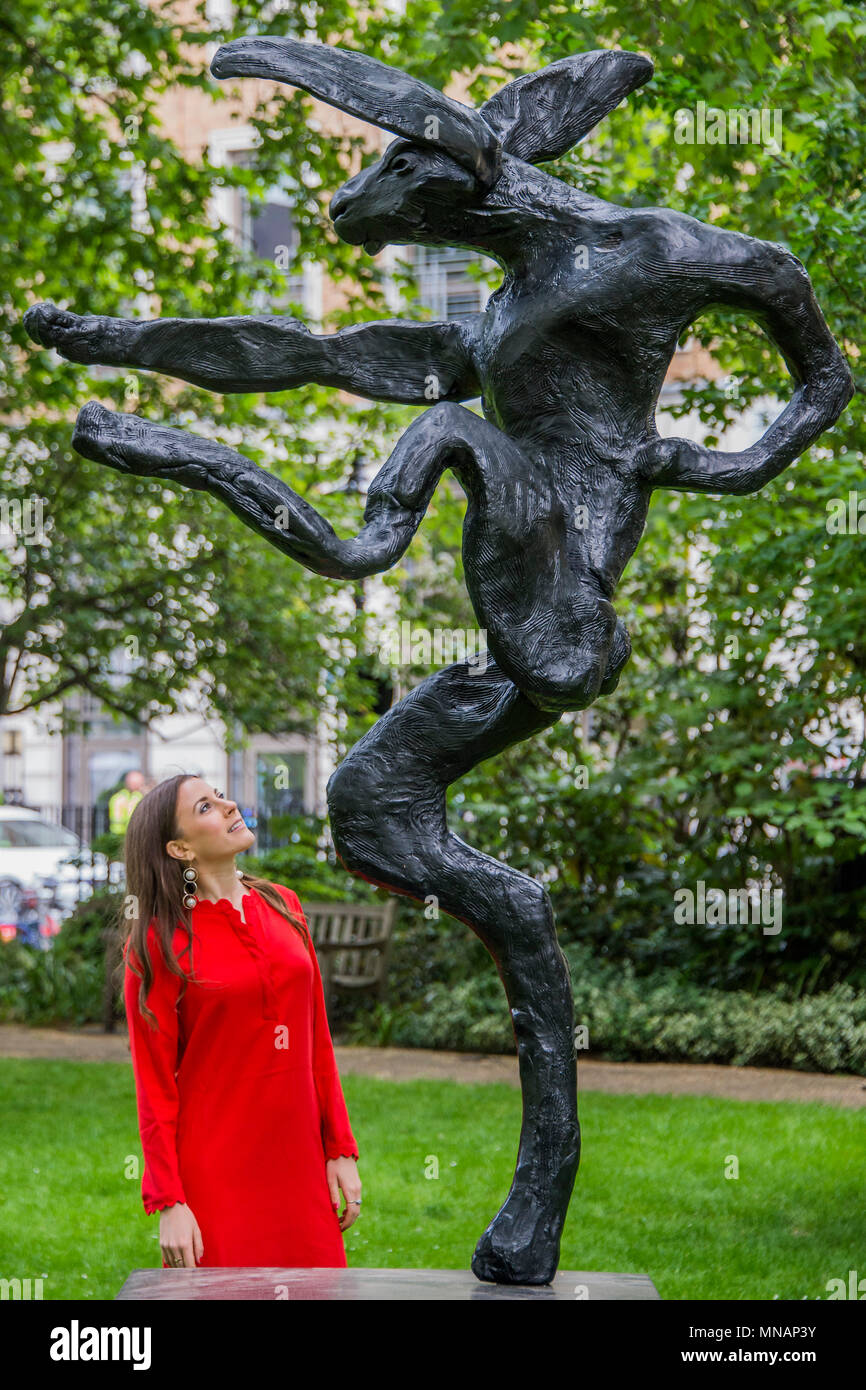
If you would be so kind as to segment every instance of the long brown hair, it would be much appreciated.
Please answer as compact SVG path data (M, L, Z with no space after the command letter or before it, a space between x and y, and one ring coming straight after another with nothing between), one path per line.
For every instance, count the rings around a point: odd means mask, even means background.
M193 975L185 973L173 951L173 937L178 924L187 931L187 944L178 954L188 951L191 966L193 941L192 910L182 905L186 887L182 872L188 864L169 855L165 848L166 842L181 837L177 825L177 804L179 788L184 781L194 778L197 774L179 774L161 782L141 798L130 816L125 835L125 861L126 895L116 921L123 953L132 972L142 979L138 999L140 1013L157 1024L156 1017L145 1003L154 977L147 941L149 927L153 923L163 960L168 969L184 981L182 994ZM310 939L305 923L290 910L278 889L268 881L243 873L240 880L246 890L253 889L300 933L309 953ZM143 968L139 970L132 958L133 952Z

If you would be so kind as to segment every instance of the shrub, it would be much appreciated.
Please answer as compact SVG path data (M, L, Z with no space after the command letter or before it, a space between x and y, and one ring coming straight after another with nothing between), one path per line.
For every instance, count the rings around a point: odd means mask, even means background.
M866 1075L866 994L840 982L822 994L796 998L792 989L780 986L756 995L701 988L681 981L673 970L639 977L631 965L596 961L587 947L570 944L563 949L571 971L576 1023L587 1026L590 1055L620 1061L669 1061L764 1066ZM384 1033L394 1046L515 1053L515 1045L504 990L496 972L487 969L476 978L453 983L435 980L415 1002L390 1000L371 1014L359 1014L346 1030L354 1042L380 1042Z

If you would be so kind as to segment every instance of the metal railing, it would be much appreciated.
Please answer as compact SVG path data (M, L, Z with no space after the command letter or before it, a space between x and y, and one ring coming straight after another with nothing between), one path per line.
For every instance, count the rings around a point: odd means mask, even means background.
M120 836L110 836L108 805L71 803L31 806L18 802L25 809L37 812L43 820L63 827L76 835L80 843L80 849L69 848L70 861L74 856L76 875L68 874L65 881L65 899L71 895L79 903L101 889L123 882L123 843ZM240 806L245 822L257 833L253 853L261 854L291 843L291 830L286 827L286 813L259 812L255 807ZM303 806L299 803L294 814L303 813Z

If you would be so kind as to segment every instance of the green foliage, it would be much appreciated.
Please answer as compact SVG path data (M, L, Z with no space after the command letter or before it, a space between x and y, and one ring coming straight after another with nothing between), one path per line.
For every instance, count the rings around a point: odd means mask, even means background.
M147 416L214 430L284 474L347 535L357 528L362 502L351 484L359 457L384 458L414 409L341 401L318 385L268 398L215 397L142 372L130 380L52 360L25 338L20 319L30 301L50 297L84 312L129 313L137 287L166 315L230 314L279 303L286 287L280 271L236 248L207 218L208 198L219 179L243 186L254 201L276 177L295 179L307 159L323 182L299 195L300 244L351 297L327 328L388 314L370 259L334 238L326 208L358 139L322 139L307 123L310 101L289 88L251 116L264 137L253 171L216 169L181 152L156 119L157 99L174 87L201 87L204 43L256 31L333 35L439 85L483 65L470 94L479 102L505 80L513 43L533 68L582 50L615 45L651 54L656 75L553 169L568 182L621 206L667 205L720 225L784 244L804 261L831 329L847 352L860 392L835 428L760 495L740 499L657 493L644 540L621 585L616 606L631 630L634 652L616 693L595 705L588 734L574 718L477 769L450 792L452 822L469 841L549 885L564 941L584 940L601 960L632 960L640 976L662 964L708 986L752 990L780 983L801 994L866 980L866 876L863 717L866 662L859 608L866 562L860 533L828 530L829 504L861 488L864 441L863 391L866 104L863 9L792 0L769 9L757 0L672 0L660 10L636 0L589 0L574 8L528 0L408 0L406 10L361 11L339 0L303 12L237 3L230 31L215 37L199 14L182 25L170 6L72 0L44 14L26 0L11 0L1 21L4 142L0 146L5 292L0 310L0 410L6 422L2 494L50 498L47 540L2 553L0 592L21 610L0 638L1 671L25 674L27 708L72 688L87 689L123 714L148 717L177 708L191 677L203 678L204 705L243 730L313 727L322 700L332 695L350 717L337 739L340 754L374 721L379 648L363 585L346 587L302 571L203 495L115 475L71 454L71 413L90 396L119 400ZM712 312L689 330L721 363L723 378L687 386L671 413L696 412L710 441L793 383L757 323ZM476 626L463 581L460 541L464 500L456 482L445 480L405 561L382 579L400 592L397 620L462 629ZM784 925L778 938L753 927L714 933L673 923L673 892L702 880L723 890L761 882L784 892ZM782 147L676 143L676 111L699 103L782 112ZM351 429L352 449L310 438L309 421L326 413ZM133 225L129 169L145 170L149 226ZM110 675L110 652L125 644L139 653L127 678ZM47 140L72 142L54 177L40 169ZM330 892L330 871L317 856L303 891ZM394 673L409 684L426 674L416 666ZM233 84L208 84L213 101L223 100ZM301 873L290 849L281 874Z
M73 414L91 397L158 421L215 434L289 478L296 491L324 505L337 530L350 535L360 524L363 503L350 481L361 457L385 457L407 414L403 408L360 405L319 386L268 396L218 396L150 373L78 366L34 345L21 326L26 308L48 298L77 312L121 316L222 316L286 306L286 280L311 255L335 282L356 279L349 316L383 317L383 295L361 250L337 242L327 217L327 201L342 180L358 138L318 140L307 125L311 104L289 89L248 116L264 137L253 169L222 167L182 148L183 130L163 107L186 87L228 107L232 89L207 75L207 47L218 37L206 19L204 2L193 9L108 0L70 0L46 10L25 0L10 0L0 21L3 104L0 173L4 291L0 304L0 409L4 443L0 493L9 508L23 508L26 542L0 552L0 596L14 615L0 635L0 714L30 710L73 691L87 691L120 717L145 721L189 706L189 688L197 682L201 713L224 718L236 743L250 732L313 731L322 698L332 694L349 713L348 742L372 722L370 687L358 675L358 616L339 601L342 586L293 564L206 495L155 480L130 479L79 457L70 448ZM301 245L285 270L235 245L228 230L213 224L211 200L219 184L243 189L254 209L276 181L294 192ZM259 22L260 5L235 5L234 33L249 33ZM324 31L355 19L352 6L332 5L319 16ZM319 193L297 176L309 162L323 181ZM326 417L333 426L320 440L309 422ZM287 11L270 26L272 32L297 23ZM41 532L26 513L41 498ZM63 727L77 727L75 711L65 709ZM136 184L144 188L146 211L136 207Z
M744 991L724 991L683 984L676 971L660 970L640 978L628 960L622 965L598 961L587 947L575 943L564 948L571 974L577 1024L588 1029L588 1055L616 1061L693 1062L866 1074L866 993L841 983L820 994L795 999L781 985L756 997ZM346 1029L347 1042L466 1051L515 1053L515 1043L501 982L490 968L458 983L433 982L416 1001L402 998L358 1013Z
M651 974L639 975L631 963L600 959L590 945L571 941L564 948L571 976L577 1024L587 1026L590 1054L631 1061L694 1061L866 1074L866 993L843 983L805 997L781 984L758 995L702 987L684 980L681 970L656 967ZM462 923L430 923L416 905L401 901L393 942L386 1002L336 993L330 1023L339 1038L352 1043L484 1052L514 1052L514 1038L501 979L480 941ZM12 942L0 949L0 1017L6 1022L79 1025L102 1018L106 927L115 927L123 890L97 893L68 919L50 952L37 952ZM308 853L318 842L315 823L296 826L296 843L243 865L246 869L292 886L305 899L361 900L375 891L316 859L314 870Z
M60 933L54 940L54 952L65 958L76 958L97 964L102 964L105 951L105 932L117 929L124 901L125 887L119 886L115 888L102 888L80 903L63 923Z
M111 861L119 861L123 858L125 835L109 831L93 836L90 842L90 851L94 854L101 854Z
M98 1017L104 973L102 962L56 951L36 951L13 941L2 944L0 951L0 1018L5 1022L18 1022L46 1026L70 1025L76 1027Z
M4 943L0 952L0 1019L6 1022L25 1022L32 1025L77 1027L101 1019L105 972L106 928L115 926L123 898L122 890L107 889L96 892L67 918L49 950L38 951L14 941Z
M862 1114L831 1105L739 1102L714 1097L609 1095L581 1090L584 1155L562 1243L560 1268L650 1272L663 1299L826 1299L828 1280L856 1267L866 1234L861 1196L864 1149ZM44 1277L43 1299L112 1300L132 1269L159 1268L158 1217L145 1215L140 1201L141 1158L132 1067L127 1063L85 1063L6 1058L0 1076L0 1108L7 1122L0 1158L0 1257L5 1277ZM391 1081L346 1074L342 1082L359 1149L365 1206L344 1239L349 1267L465 1270L473 1245L510 1187L520 1125L520 1093L507 1085L467 1085L449 1081ZM740 1180L725 1181L725 1162L733 1147L740 1160ZM430 1155L437 1159L438 1176L431 1175Z

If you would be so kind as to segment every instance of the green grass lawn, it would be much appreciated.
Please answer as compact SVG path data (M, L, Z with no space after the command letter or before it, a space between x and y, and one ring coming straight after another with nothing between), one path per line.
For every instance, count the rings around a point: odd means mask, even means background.
M560 1269L648 1273L664 1299L826 1298L829 1278L866 1277L865 1116L861 1113L818 1104L739 1102L700 1097L633 1097L581 1092L582 1161L562 1242ZM140 1155L132 1071L128 1064L3 1059L0 1063L0 1113L4 1137L0 1165L0 1277L45 1278L44 1298L111 1299L133 1267L159 1267L158 1217L145 1215L140 1200ZM361 1155L364 1213L344 1237L350 1266L468 1268L475 1242L507 1194L512 1177L521 1115L520 1093L506 1086L424 1081L397 1083L347 1075L342 1082ZM739 1160L739 1178L724 1177L730 1154Z

